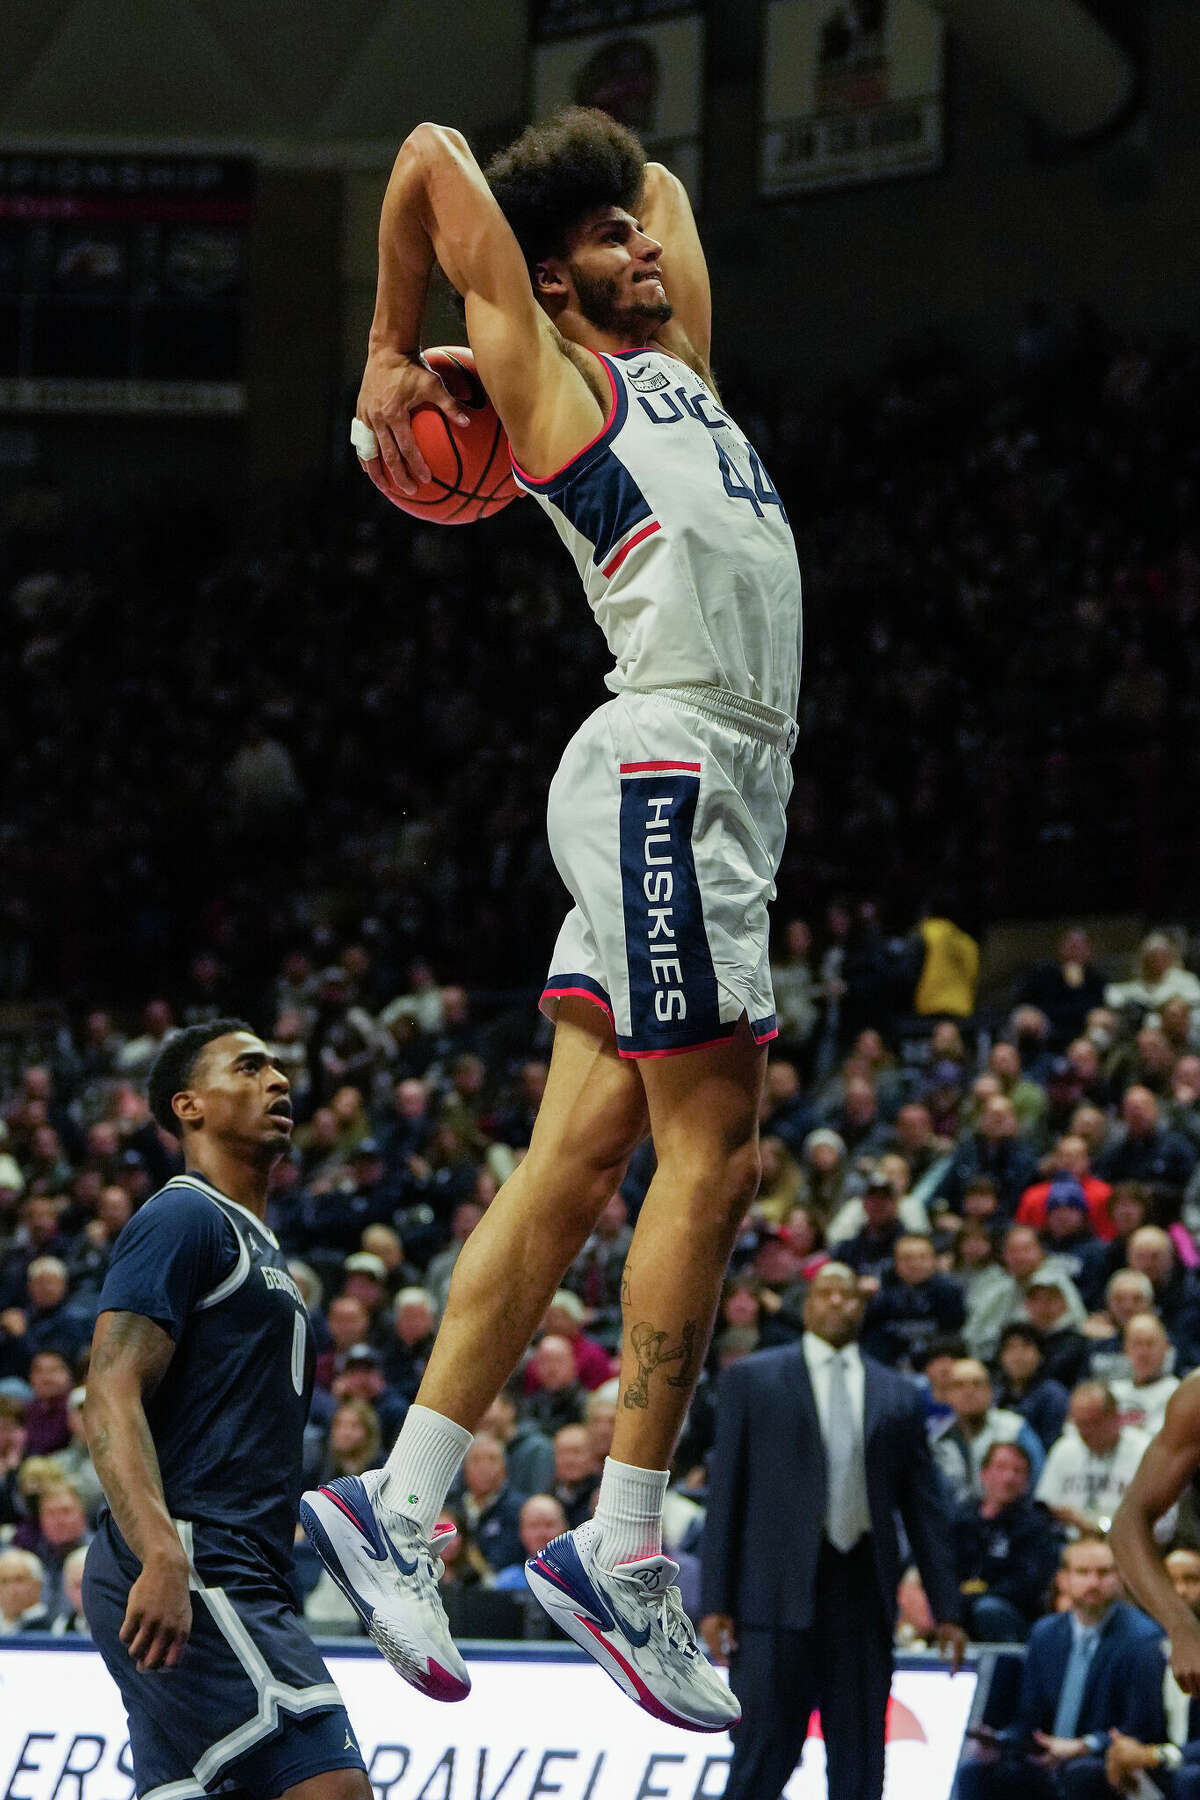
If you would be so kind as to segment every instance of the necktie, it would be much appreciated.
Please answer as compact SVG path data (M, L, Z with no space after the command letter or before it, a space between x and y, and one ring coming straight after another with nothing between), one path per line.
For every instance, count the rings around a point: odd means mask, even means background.
M860 1431L851 1405L845 1366L841 1354L835 1354L829 1361L826 1455L827 1465L827 1495L826 1532L831 1543L840 1551L848 1551L869 1527L864 1464Z
M1067 1665L1053 1723L1052 1736L1070 1738L1076 1737L1088 1671L1098 1640L1098 1628L1087 1628L1076 1635Z

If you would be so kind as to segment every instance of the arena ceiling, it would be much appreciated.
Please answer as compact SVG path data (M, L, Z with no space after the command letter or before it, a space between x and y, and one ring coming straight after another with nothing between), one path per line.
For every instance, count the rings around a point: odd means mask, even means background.
M380 146L394 145L420 117L438 117L484 136L503 130L523 111L525 88L525 8L520 5L478 6L417 4L412 0L350 0L298 6L291 0L48 0L5 0L0 10L0 147L88 145L116 149L144 140L247 147L286 163L378 161ZM472 12L482 28L471 30Z

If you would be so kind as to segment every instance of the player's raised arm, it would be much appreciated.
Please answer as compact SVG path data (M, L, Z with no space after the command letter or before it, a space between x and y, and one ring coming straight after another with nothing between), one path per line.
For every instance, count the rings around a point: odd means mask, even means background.
M1192 1612L1174 1590L1153 1535L1154 1524L1178 1501L1200 1465L1200 1375L1200 1371L1187 1377L1169 1401L1163 1425L1147 1449L1113 1519L1110 1538L1120 1572L1139 1604L1162 1625L1170 1636L1172 1669L1181 1688L1189 1694L1200 1694L1200 1626Z
M453 415L457 408L440 382L419 364L420 329L431 268L435 258L466 303L468 332L480 376L520 459L532 439L544 445L547 434L582 443L595 431L598 403L590 387L564 355L558 334L534 297L521 250L462 134L450 128L423 122L404 140L381 209L377 300L357 417L374 430L387 470L402 491L413 492L412 478L428 479L428 470L413 441L409 419L415 405L432 402Z
M166 1505L159 1466L144 1408L144 1398L155 1390L175 1353L171 1336L152 1320L130 1312L104 1311L97 1320L89 1366L84 1417L90 1453L118 1529L143 1568L131 1591L121 1637L140 1670L174 1666L180 1659L191 1629L188 1563Z
M659 342L691 364L708 381L711 349L711 291L707 264L687 191L682 182L661 164L648 162L644 172L639 221L643 230L662 244L665 287L673 309L673 318L655 334Z

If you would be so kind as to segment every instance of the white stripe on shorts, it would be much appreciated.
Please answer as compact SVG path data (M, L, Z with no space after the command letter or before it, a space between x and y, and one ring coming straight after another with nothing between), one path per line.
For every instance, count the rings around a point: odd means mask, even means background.
M210 1747L194 1766L195 1777L207 1789L224 1767L277 1729L280 1709L295 1715L344 1703L335 1683L315 1684L302 1690L276 1679L224 1590L203 1587L199 1591L216 1624L256 1689L259 1704L255 1716Z

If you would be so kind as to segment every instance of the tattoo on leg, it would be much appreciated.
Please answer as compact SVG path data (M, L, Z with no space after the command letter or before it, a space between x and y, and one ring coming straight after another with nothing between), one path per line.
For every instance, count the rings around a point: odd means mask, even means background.
M626 1409L646 1409L649 1405L649 1379L652 1372L665 1365L677 1363L681 1365L677 1373L667 1377L667 1385L676 1388L690 1388L693 1380L692 1368L697 1327L697 1320L689 1319L683 1324L679 1346L669 1350L664 1348L668 1335L665 1331L658 1331L648 1322L641 1322L633 1327L630 1334L630 1343L639 1365L637 1378L625 1390L623 1399Z
M627 1259L622 1271L620 1300L622 1306L632 1305L631 1286L631 1273L630 1266Z

